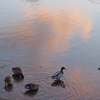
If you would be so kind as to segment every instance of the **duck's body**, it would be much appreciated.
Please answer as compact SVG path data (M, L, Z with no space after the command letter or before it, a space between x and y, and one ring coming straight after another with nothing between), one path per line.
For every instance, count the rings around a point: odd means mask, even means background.
M32 90L30 91L34 90L38 90L38 85L33 83L28 83L30 84L26 84L25 87L27 89Z
M10 74L9 76L6 76L5 80L4 78L5 85L5 89L10 83L11 85L12 77Z
M52 79L57 79L62 78L60 77L64 74L60 71L57 71L52 77Z
M14 74L22 77L23 79L24 77L24 76L20 67L15 67L13 68L12 69L12 70Z
M52 77L52 79L60 79L63 74L63 70L67 70L65 69L67 68L63 67L62 66L61 71L57 71Z

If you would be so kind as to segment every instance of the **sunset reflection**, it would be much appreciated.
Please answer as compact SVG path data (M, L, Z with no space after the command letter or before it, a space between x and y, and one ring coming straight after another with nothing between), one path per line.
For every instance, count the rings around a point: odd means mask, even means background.
M0 73L1 83L0 96L8 99L16 100L28 100L26 99L33 100L74 100L100 100L100 71L98 70L100 63L99 59L100 55L100 48L98 45L100 44L99 33L100 29L99 27L100 13L100 9L99 2L97 5L98 0L39 0L1 0L0 5L0 23L1 21L0 30ZM24 80L20 79L12 74L12 67L19 67L22 69L25 76ZM10 88L6 90L4 88L4 79L6 75L12 75L13 79L12 83L14 88ZM38 84L40 90L35 92L29 91L25 91L24 85L30 83ZM68 70L64 71L63 75L59 81L51 78L54 73L61 70L62 65Z
M39 44L44 44L44 47L47 49L52 50L56 52L61 53L69 49L70 48L70 44L69 46L68 41L72 38L74 34L80 33L83 39L83 40L87 40L90 36L89 32L91 31L92 27L92 20L90 15L86 16L84 16L80 10L78 8L72 9L68 12L64 10L65 11L59 11L61 10L55 11L59 8L50 9L46 9L42 6L39 6L38 9L31 8L24 13L26 13L26 25L24 25L25 22L19 22L21 23L20 26L17 27L17 30L19 30L22 32L18 34L24 34L21 36L25 36L28 40L26 41L33 41L37 42L37 40L40 40L40 42L38 41L39 48L41 46L43 46ZM32 37L32 36L36 36L33 38ZM34 27L39 26L36 28ZM34 15L35 13L35 17ZM31 24L28 24L29 23Z
M87 40L91 35L88 33L91 31L92 27L92 21L88 20L87 23L87 24L84 28L84 30L82 36L84 40Z
M76 100L79 98L81 98L84 94L84 98L90 98L90 97L95 95L93 94L95 93L91 92L91 90L96 92L96 90L94 86L93 87L93 83L91 83L91 78L94 76L90 74L93 74L88 71L88 74L87 71L79 68L75 68L75 69L71 71L73 72L69 75L70 79L69 81L71 81L69 83L72 87L73 85L73 89L71 86L72 90L72 91L75 95L77 91L77 94L81 94L76 96Z

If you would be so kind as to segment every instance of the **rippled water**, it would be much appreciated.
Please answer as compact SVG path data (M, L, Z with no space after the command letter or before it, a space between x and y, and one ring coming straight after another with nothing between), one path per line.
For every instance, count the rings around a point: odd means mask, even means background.
M100 44L99 34L100 30L100 0L83 0L79 1L75 0L69 1L71 0L9 0L3 1L5 0L0 0L0 100L59 100L100 100L100 72L98 68L100 64L100 48L99 44ZM25 78L24 80L13 78L12 83L14 88L4 89L4 78L8 75L13 74L11 70L14 66L18 66L22 68ZM61 81L57 82L51 79L51 77L55 72L60 70L62 66L66 67L68 69L64 73L63 78L62 76ZM24 87L27 83L33 83L39 84L39 90L35 92L31 92L27 91Z

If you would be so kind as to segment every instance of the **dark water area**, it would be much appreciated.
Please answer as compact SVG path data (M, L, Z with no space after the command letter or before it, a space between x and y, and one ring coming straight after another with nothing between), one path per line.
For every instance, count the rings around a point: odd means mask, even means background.
M62 0L11 0L3 1L5 0L0 0L0 100L59 100L100 100L100 72L98 69L100 66L100 45L99 47L100 41L100 1L98 0L80 0L82 1L72 0L73 1L66 0L60 1ZM15 67L18 66L22 68L24 76L25 76L24 80L14 77L12 81L13 86L7 89L4 89L4 78L8 75L13 75L12 67ZM64 70L64 74L60 81L58 82L50 78L55 72L60 70L63 65L67 70ZM34 83L39 85L39 89L37 91L31 92L25 89L24 86L28 83Z

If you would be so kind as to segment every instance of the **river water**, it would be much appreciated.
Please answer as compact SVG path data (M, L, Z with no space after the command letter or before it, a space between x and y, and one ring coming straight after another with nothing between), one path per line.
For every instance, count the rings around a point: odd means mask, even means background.
M3 1L5 0L0 0L0 100L100 100L100 72L98 68L100 64L100 23L100 0L80 0L82 1L76 0L11 0ZM16 66L18 66L22 68L25 78L24 80L18 79L12 79L13 88L8 89L4 89L4 78L8 75L14 74L11 69ZM67 70L64 70L64 74L61 80L65 86L63 87L60 83L56 83L51 77L55 72L60 70L63 65ZM34 92L29 92L23 87L28 83L34 83L39 85L38 91Z

